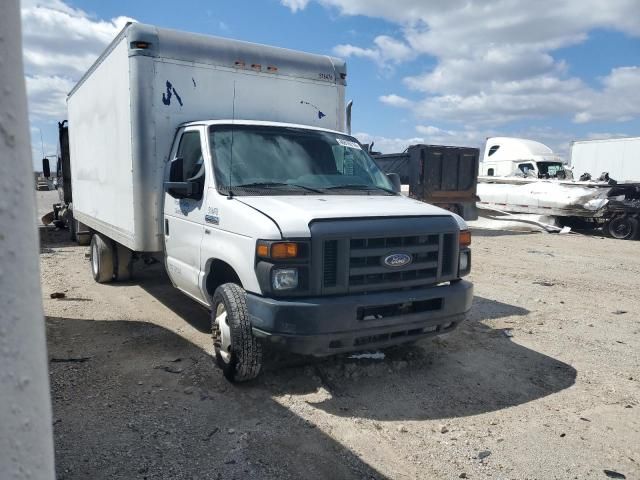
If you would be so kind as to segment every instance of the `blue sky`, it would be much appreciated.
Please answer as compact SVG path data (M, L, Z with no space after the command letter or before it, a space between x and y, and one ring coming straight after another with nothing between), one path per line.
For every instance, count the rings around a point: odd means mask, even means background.
M380 149L391 152L418 142L481 147L487 135L523 136L544 142L563 155L573 139L640 135L640 6L636 0L580 0L561 2L508 0L492 3L456 0L317 0L149 1L25 0L23 6L25 61L35 159L41 158L40 130L47 154L55 152L57 120L64 117L64 95L128 18L165 27L227 37L348 58L348 98L355 100L353 130L364 141L375 140Z

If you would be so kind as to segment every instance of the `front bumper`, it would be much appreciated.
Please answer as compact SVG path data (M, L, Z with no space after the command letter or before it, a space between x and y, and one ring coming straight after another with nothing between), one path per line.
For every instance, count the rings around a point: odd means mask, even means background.
M295 353L321 356L367 349L385 347L417 340L423 337L440 334L453 330L465 317L471 306L474 288L470 282L459 280L450 284L419 289L367 294L287 300L278 300L247 293L247 307L255 335L282 346Z

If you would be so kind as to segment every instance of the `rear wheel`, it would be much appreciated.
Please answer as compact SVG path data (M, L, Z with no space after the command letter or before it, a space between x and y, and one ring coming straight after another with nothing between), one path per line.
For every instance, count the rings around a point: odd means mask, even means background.
M609 222L607 228L610 235L615 238L625 240L637 238L639 227L638 220L629 216L621 216L613 219Z
M92 237L90 251L91 267L94 280L99 283L106 283L112 281L114 276L114 253L113 242L109 239L100 234L94 234Z
M228 283L217 288L214 295L212 314L212 327L216 360L226 378L232 382L242 382L256 378L260 372L262 364L262 344L253 336L246 305L246 293L239 285Z
M131 279L132 273L132 264L133 262L132 251L120 244L116 244L116 259L114 273L114 277L116 281L127 281Z

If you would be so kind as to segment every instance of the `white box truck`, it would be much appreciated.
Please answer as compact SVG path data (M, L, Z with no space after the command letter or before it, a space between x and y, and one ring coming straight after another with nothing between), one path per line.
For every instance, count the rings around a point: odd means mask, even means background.
M264 341L301 353L319 356L389 346L451 331L464 319L472 300L472 284L462 279L471 270L470 235L465 222L457 215L398 194L398 176L383 174L357 140L347 134L345 106L346 65L340 59L132 23L126 26L70 93L68 99L68 129L73 215L91 234L91 269L96 282L130 279L132 259L152 256L162 261L174 286L211 310L216 359L229 381L251 380L260 371Z
M577 141L572 142L571 147L570 163L573 168L576 178L585 173L589 173L594 178L598 178L602 173L607 172L609 176L619 182L640 182L640 137L629 137L627 138L618 138L597 140Z

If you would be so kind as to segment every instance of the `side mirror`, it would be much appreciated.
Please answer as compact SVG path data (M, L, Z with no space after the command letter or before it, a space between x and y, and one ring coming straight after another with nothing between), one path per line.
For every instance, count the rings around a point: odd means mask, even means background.
M183 159L179 157L170 162L169 171L169 181L163 183L168 194L173 197L178 199L189 198L199 198L202 193L202 185L198 182L183 181Z
M43 158L42 161L42 166L43 176L46 178L50 178L51 174L50 169L49 159L47 158Z
M394 192L399 193L401 192L401 180L399 174L395 173L388 173L387 176L388 178L392 184L392 188Z
M165 182L164 186L168 194L173 197L179 199L189 198L193 198L200 194L200 190L199 185L194 182Z
M183 182L183 158L179 157L174 159L170 162L169 177L170 182Z

